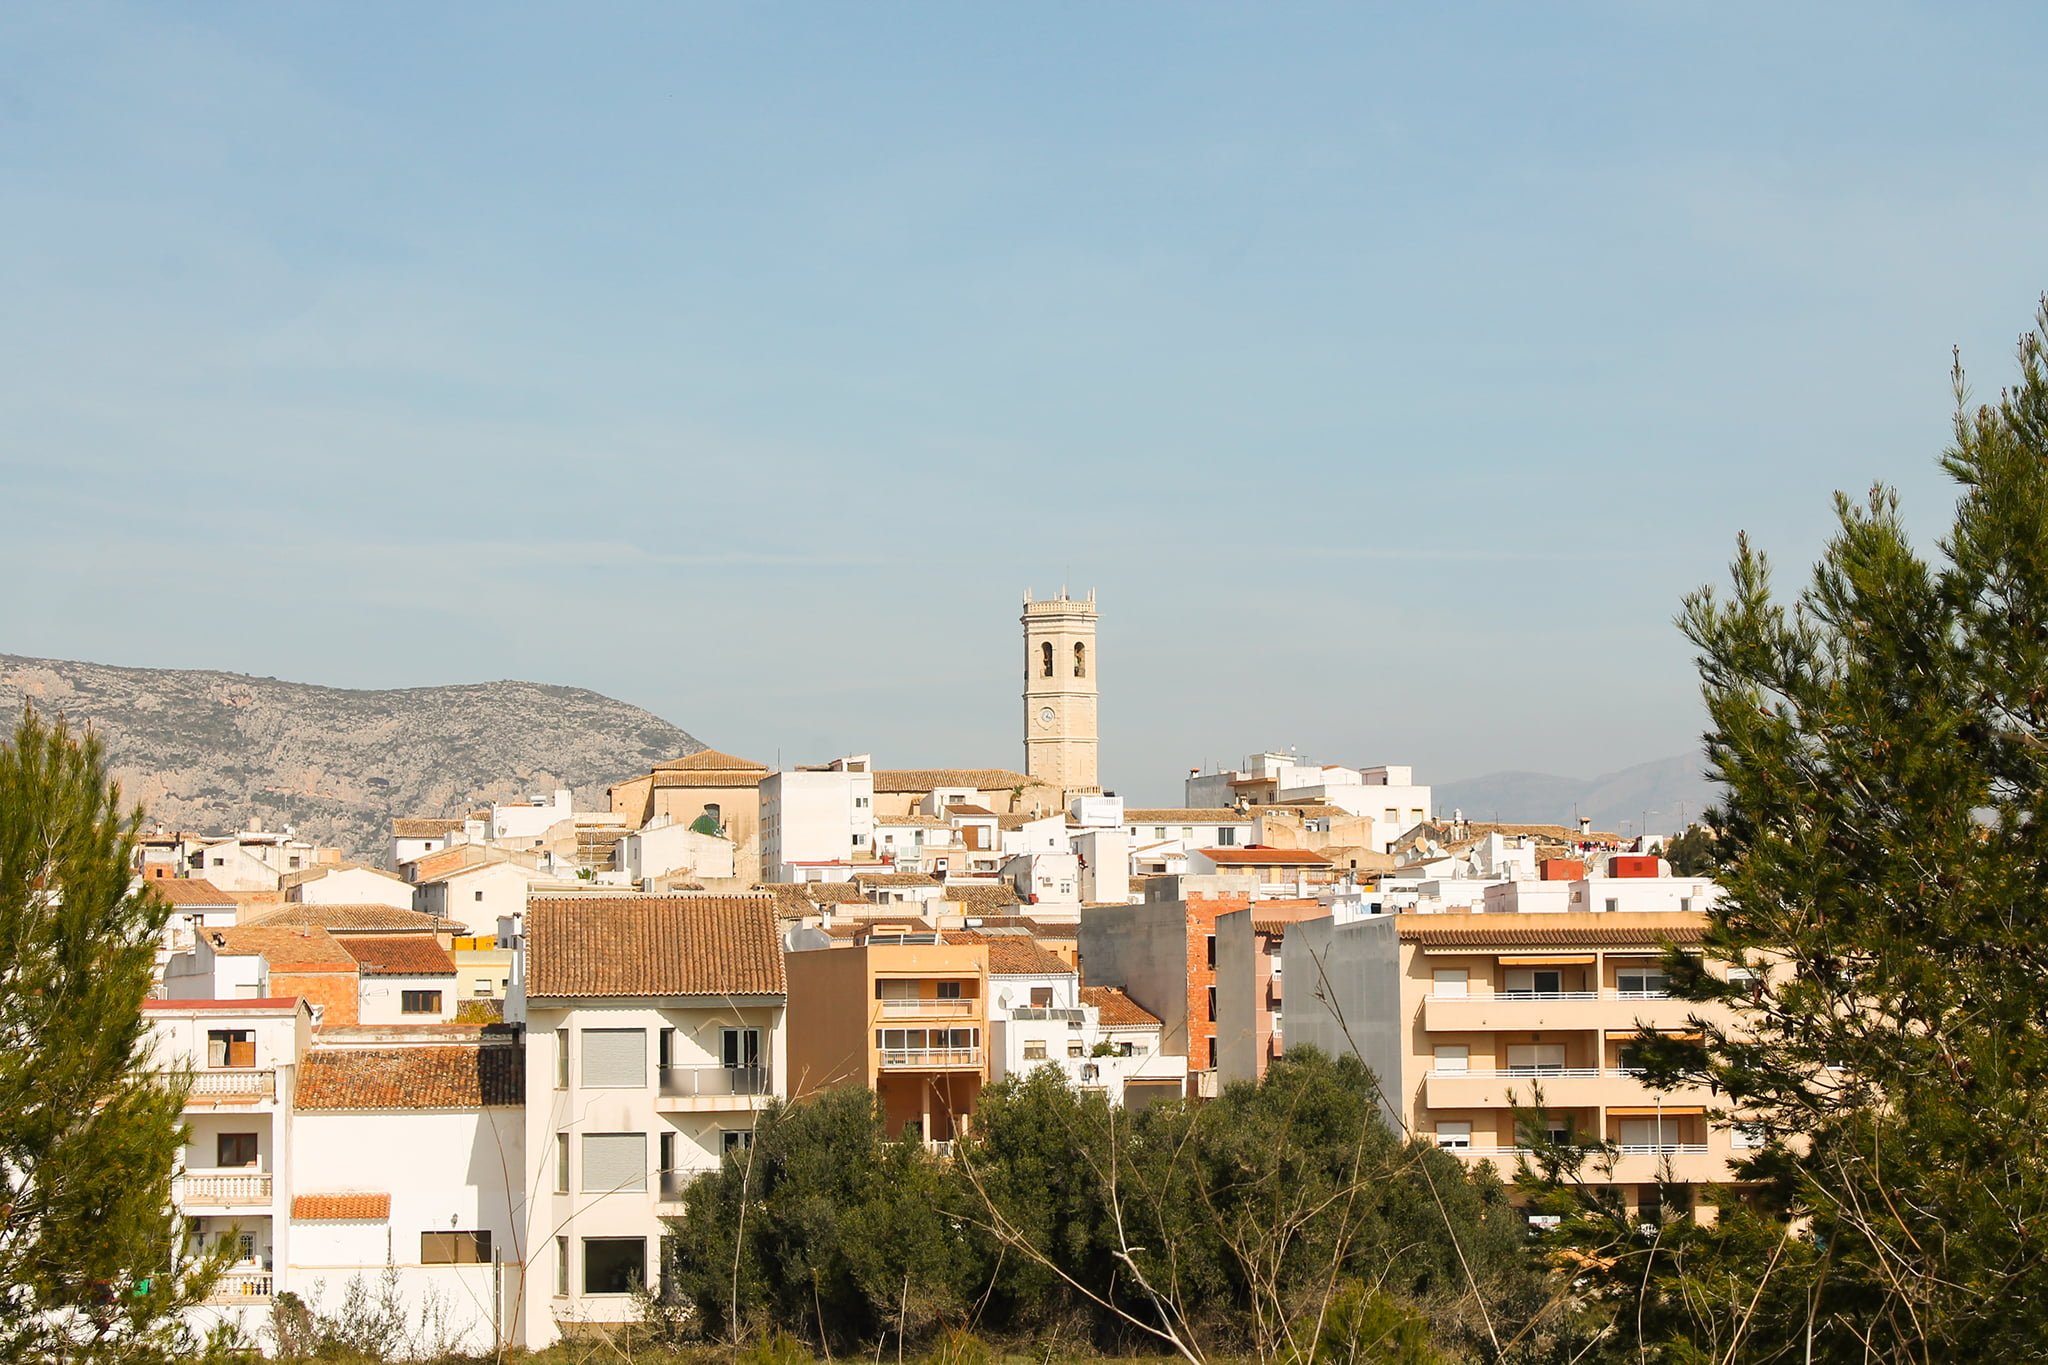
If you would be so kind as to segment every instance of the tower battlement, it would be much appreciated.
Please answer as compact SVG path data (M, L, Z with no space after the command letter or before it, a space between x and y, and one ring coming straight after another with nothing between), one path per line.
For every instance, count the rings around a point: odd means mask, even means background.
M1095 656L1098 616L1093 589L1083 598L1073 598L1063 587L1056 598L1039 599L1026 589L1021 617L1025 647L1024 729L1025 771L1041 782L1062 792L1063 800L1076 795L1098 792L1098 670Z

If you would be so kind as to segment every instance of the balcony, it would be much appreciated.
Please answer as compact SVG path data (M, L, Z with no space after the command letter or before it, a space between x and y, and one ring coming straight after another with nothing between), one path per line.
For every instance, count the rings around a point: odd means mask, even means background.
M187 1099L187 1108L260 1103L276 1099L276 1079L274 1069L245 1069L202 1070L191 1073Z
M1529 991L1458 995L1431 994L1424 999L1424 1028L1430 1031L1515 1030L1633 1030L1638 1027L1665 1030L1686 1028L1694 1014L1712 1018L1722 1011L1717 1007L1670 997L1661 993L1608 991Z
M701 1066L659 1068L656 1110L666 1112L680 1112L763 1108L772 1092L773 1080L769 1068L763 1065L752 1067Z
M258 1171L187 1170L175 1178L173 1189L174 1202L188 1214L199 1208L245 1207L269 1204L272 1200L272 1174Z
M980 1046L961 1047L885 1048L878 1053L879 1066L885 1070L924 1070L980 1068L983 1060L983 1050Z
M1724 1183L1731 1178L1725 1160L1712 1155L1705 1144L1621 1145L1610 1172L1602 1155L1590 1154L1580 1172L1580 1180L1587 1184L1651 1184L1667 1176L1678 1183ZM1471 1162L1491 1161L1503 1171L1512 1171L1522 1157L1533 1156L1531 1149L1513 1146L1470 1145L1444 1147L1449 1153Z
M1071 1027L1078 1028L1085 1024L1085 1011L1079 1008L1014 1007L1007 1012L1011 1021L1034 1021L1065 1022Z
M664 1205L681 1205L685 1200L688 1186L702 1172L664 1171L659 1173L658 1202Z
M1532 1066L1499 1069L1431 1070L1425 1078L1424 1103L1433 1110L1510 1107L1509 1092L1523 1105L1532 1103L1534 1088L1540 1085L1546 1107L1553 1109L1585 1109L1608 1105L1651 1107L1660 1104L1700 1105L1707 1102L1705 1089L1685 1086L1671 1091L1654 1091L1641 1080L1639 1070L1616 1068L1549 1068Z
M265 1270L236 1269L223 1272L216 1280L209 1293L206 1302L218 1304L258 1303L269 1301L273 1292L273 1273Z
M972 998L918 998L914 999L886 998L881 1001L883 1015L891 1018L910 1017L969 1018L977 1015L980 1000Z

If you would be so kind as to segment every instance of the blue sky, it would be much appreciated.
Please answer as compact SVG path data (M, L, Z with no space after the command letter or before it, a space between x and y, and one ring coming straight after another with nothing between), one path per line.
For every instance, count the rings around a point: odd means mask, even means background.
M518 676L591 687L646 706L724 748L791 763L862 749L891 764L1018 762L1019 592L1069 583L1101 592L1105 780L1136 798L1167 799L1188 766L1289 743L1332 761L1412 763L1438 781L1504 767L1588 774L1684 750L1700 725L1687 649L1669 623L1684 590L1718 575L1745 527L1795 576L1826 535L1830 491L1892 481L1931 538L1952 498L1932 464L1949 431L1948 348L1994 391L2048 275L2048 173L2037 108L2048 18L2038 7L1310 6L16 6L0 12L0 503L0 650L382 687Z

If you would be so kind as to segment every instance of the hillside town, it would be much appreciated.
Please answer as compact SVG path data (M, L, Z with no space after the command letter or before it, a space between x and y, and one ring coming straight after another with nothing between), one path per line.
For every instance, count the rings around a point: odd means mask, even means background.
M1516 1110L1540 1084L1556 1141L1606 1142L1619 1156L1605 1177L1640 1216L1727 1180L1745 1129L1712 1121L1706 1094L1650 1088L1633 1053L1644 1032L1683 1033L1699 1007L1670 997L1662 963L1669 947L1698 942L1718 889L1705 877L1675 875L1656 837L1555 825L1482 823L1439 809L1409 766L1314 762L1290 751L1252 754L1230 771L1188 772L1180 807L1132 807L1101 781L1097 602L1061 593L1023 601L1022 766L892 770L856 753L783 769L708 748L619 774L602 809L579 809L570 793L395 819L381 866L273 829L146 832L134 875L172 906L146 1016L157 1066L192 1072L174 1201L197 1246L232 1260L204 1311L258 1339L278 1295L331 1306L351 1280L379 1279L459 1351L546 1346L570 1330L630 1320L691 1179L745 1155L764 1107L853 1086L873 1092L890 1136L912 1136L940 1155L973 1126L984 1087L1043 1068L1118 1107L1211 1099L1303 1044L1368 1063L1389 1125L1473 1163L1516 1164Z

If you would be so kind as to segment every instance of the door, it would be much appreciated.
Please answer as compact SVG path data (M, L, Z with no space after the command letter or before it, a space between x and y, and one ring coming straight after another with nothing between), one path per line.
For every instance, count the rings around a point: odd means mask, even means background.
M1460 999L1467 997L1469 973L1467 969L1438 969L1434 972L1432 992L1437 998Z
M1465 1045L1439 1045L1434 1048L1433 1069L1438 1075L1462 1075L1467 1073L1469 1065L1469 1047Z
M1509 1071L1516 1074L1542 1074L1563 1071L1565 1063L1565 1050L1563 1044L1542 1044L1538 1045L1510 1045L1507 1050Z

